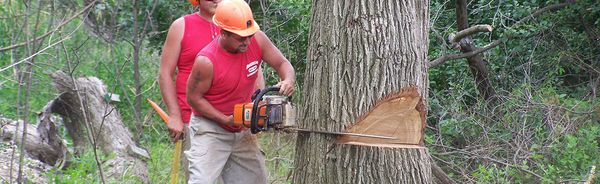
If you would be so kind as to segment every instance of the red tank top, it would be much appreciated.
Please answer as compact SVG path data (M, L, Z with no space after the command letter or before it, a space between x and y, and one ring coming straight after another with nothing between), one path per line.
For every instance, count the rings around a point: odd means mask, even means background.
M233 115L234 104L251 102L251 97L255 89L255 85L262 59L261 50L255 38L253 37L247 51L243 53L232 54L221 48L217 37L198 54L209 58L213 65L213 78L210 89L204 94L204 98L219 111L226 115ZM243 127L219 125L223 128L231 132L238 132L244 129ZM194 111L195 116L201 113Z
M176 91L179 105L181 109L182 117L183 122L187 124L189 121L191 112L191 108L187 102L186 91L187 81L197 54L208 44L215 38L217 37L220 32L218 27L212 23L204 19L197 13L193 13L184 16L185 25L184 32L181 42L181 48L177 64L178 72L176 78Z

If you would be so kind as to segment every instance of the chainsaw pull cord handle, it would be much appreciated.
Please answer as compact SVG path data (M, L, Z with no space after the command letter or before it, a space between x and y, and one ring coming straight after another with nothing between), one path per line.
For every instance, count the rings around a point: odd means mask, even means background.
M260 113L258 109L259 103L262 99L263 96L267 93L273 91L279 91L280 89L279 87L275 87L271 86L272 87L268 87L262 90L255 96L253 95L254 96L253 103L251 118L251 124L250 129L251 127L251 133L254 134L258 133L261 130L259 126L258 125L258 117ZM265 124L266 126L266 121Z

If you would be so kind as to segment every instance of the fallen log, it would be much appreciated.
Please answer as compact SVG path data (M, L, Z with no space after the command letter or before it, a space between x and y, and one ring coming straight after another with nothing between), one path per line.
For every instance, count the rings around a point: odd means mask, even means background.
M40 117L37 127L31 124L27 124L27 133L24 148L29 157L36 159L49 165L56 166L59 168L64 165L64 161L68 154L68 151L63 141L58 133L58 130L55 124L50 117ZM16 142L17 144L21 144L21 138L23 130L23 121L16 121L5 118L0 118L1 125L0 132L1 130L0 137L4 142Z
M69 135L73 140L75 148L77 154L89 151L92 147L90 143L89 135L93 136L93 139L98 147L107 155L115 155L109 160L105 161L103 167L106 176L110 179L120 179L125 176L133 176L138 177L143 183L148 183L148 173L145 159L149 158L148 153L143 149L138 147L132 139L131 133L123 123L119 114L115 107L104 98L104 94L108 94L106 88L102 81L94 77L83 77L74 79L59 70L58 72L50 74L54 81L54 85L60 94L57 98L47 105L48 110L43 113L54 113L58 114L63 118L65 126Z

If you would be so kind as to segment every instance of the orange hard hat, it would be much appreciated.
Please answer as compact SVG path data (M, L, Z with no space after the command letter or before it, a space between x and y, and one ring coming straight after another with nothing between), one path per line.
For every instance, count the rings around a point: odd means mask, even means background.
M199 4L199 0L187 0L194 6L198 6Z
M241 0L225 0L220 2L215 11L213 18L213 22L218 26L223 29L236 34L240 36L245 37L253 34L260 30L259 25L254 21L253 17L252 12L249 6L245 1Z

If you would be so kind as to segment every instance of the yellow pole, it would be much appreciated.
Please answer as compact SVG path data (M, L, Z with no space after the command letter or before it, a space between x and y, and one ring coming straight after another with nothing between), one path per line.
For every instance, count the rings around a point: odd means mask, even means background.
M173 155L173 159L171 171L171 178L170 183L173 184L177 184L179 168L181 152L182 148L182 140L180 139L176 141L175 148ZM149 99L146 100L151 104L151 105L156 112L158 113L165 123L166 124L170 123L169 122L167 113L160 108L156 103Z

